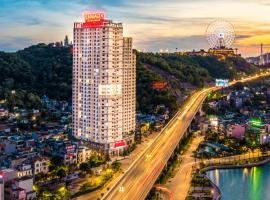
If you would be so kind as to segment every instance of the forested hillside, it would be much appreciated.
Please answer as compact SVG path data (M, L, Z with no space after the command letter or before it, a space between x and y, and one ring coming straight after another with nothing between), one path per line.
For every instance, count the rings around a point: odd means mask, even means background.
M40 95L46 94L52 98L59 99L69 99L71 95L71 88L72 78L71 74L72 70L72 55L68 48L56 48L51 45L40 44L38 45L32 46L16 53L8 53L0 52L0 69L1 73L0 86L0 94L2 99L6 93L11 90L24 90Z
M152 112L158 104L164 104L174 111L178 105L180 96L189 90L201 87L217 78L234 78L238 72L253 73L254 67L249 64L242 58L230 58L225 61L220 61L214 57L184 56L173 54L137 53L137 101L138 109L144 112ZM12 101L10 106L29 107L37 107L40 103L36 103L41 96L45 94L51 98L59 100L71 100L72 68L72 54L69 48L57 48L50 44L39 44L14 53L10 53L0 52L0 69L1 73L0 86L0 97ZM153 81L164 81L168 82L168 88L165 90L156 90L152 89L151 85ZM16 90L16 95L11 95L12 90Z
M214 78L224 78L231 79L235 77L237 73L242 72L248 74L253 73L256 68L248 63L243 58L239 57L230 57L223 61L218 60L216 57L189 56L173 54L163 54L143 53L139 53L138 60L143 63L152 65L156 67L164 70L179 78L182 82L189 82L197 86L202 86L204 83L209 81Z

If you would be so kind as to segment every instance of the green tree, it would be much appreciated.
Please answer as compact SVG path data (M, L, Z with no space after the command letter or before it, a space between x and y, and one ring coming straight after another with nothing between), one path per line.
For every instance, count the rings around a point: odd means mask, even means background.
M89 163L87 162L83 163L81 163L80 166L80 170L86 172L87 172L91 170L91 167Z
M114 161L112 164L112 169L115 171L119 171L121 167L121 163L118 161Z
M63 178L67 176L67 173L65 169L61 168L57 171L56 175L60 178Z

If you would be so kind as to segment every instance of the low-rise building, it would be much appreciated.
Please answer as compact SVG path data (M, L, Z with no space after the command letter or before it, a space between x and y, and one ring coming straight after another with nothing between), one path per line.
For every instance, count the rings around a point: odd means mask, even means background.
M32 200L36 198L36 194L34 190L33 192L33 178L29 176L24 176L26 177L16 178L14 181L14 182L9 185L5 190L5 199L14 200Z
M15 200L26 200L26 194L25 190L21 188L17 188L16 186L10 186L6 188L5 187L4 198L4 199Z
M245 133L245 129L246 129L245 125L241 125L235 124L237 125L232 125L227 128L227 135L231 136L239 140L242 140L244 137Z
M243 99L238 97L235 99L235 107L237 108L241 108L243 104Z
M63 161L65 165L76 164L77 164L77 153L65 153L63 159L64 157L64 161Z
M33 159L33 165L32 163L33 168L33 172L35 175L41 173L47 173L49 170L49 166L50 160L46 157L36 157L38 158Z
M7 117L9 114L8 110L1 108L0 111L0 117Z
M266 124L264 125L266 133L270 133L270 124Z
M31 164L21 164L23 165L19 165L17 168L17 177L31 176L33 174L32 172L32 168Z
M76 142L59 140L56 140L52 138L48 139L50 140L47 140L46 144L43 148L45 155L49 157L54 157L52 156L60 157L64 165L72 164L76 164L77 163L78 145Z
M10 127L6 124L0 124L0 132L8 133L12 132L11 131Z
M270 136L268 134L264 133L265 134L260 134L260 144L263 145L269 143L270 139Z
M77 164L77 146L76 144L68 143L70 144L65 144L62 152L63 161L65 165L73 164Z
M0 171L0 174L3 176L5 183L8 183L16 178L17 178L17 171L13 169L9 168L5 169L4 169Z
M210 129L211 125L210 127L210 122L208 121L204 121L206 122L202 122L200 126L200 127L202 134L205 134L208 129Z
M92 150L85 146L79 146L78 150L78 154L77 159L78 157L78 163L86 162L86 161L90 159L90 157L92 154Z

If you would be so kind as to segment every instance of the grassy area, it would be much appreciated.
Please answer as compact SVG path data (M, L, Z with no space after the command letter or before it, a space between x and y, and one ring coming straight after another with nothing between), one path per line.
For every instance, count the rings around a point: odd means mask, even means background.
M100 176L94 176L88 181L81 185L81 186L78 192L72 195L72 198L74 198L97 190L105 188L112 179L118 175L121 171L121 163L117 161L116 161L111 164L111 168L106 169ZM102 192L101 196L105 195ZM106 189L109 190L109 188Z
M164 182L165 184L167 180L174 177L177 171L177 169L180 165L182 160L179 159L179 156L183 154L189 147L193 139L193 137L191 133L189 136L183 139L179 147L179 148L176 149L174 154L168 162L167 168L164 169L161 175L157 181L157 182L163 184Z
M64 186L60 186L58 189L51 191L53 190L47 189L40 189L36 186L34 186L33 189L37 194L38 199L43 200L52 200L50 199L57 200L66 200L70 198L70 193L68 189Z
M114 175L113 170L109 169L107 169L104 173L97 177L91 179L91 181L89 181L83 184L80 188L78 192L73 195L72 194L72 198L74 198L91 192L102 188L112 179Z
M204 176L200 176L198 173L194 173L191 181L191 187L210 187L211 185L209 179L205 178Z

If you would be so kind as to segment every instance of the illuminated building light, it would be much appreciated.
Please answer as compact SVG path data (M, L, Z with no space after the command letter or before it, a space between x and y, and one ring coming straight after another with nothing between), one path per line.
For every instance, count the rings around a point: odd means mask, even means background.
M167 82L157 81L153 81L152 84L152 89L167 89L168 85L168 83Z
M89 61L88 60L88 58L86 57L82 57L82 61L85 62Z
M119 142L117 141L129 141L133 138L123 138L129 133L135 131L136 123L136 66L136 56L133 51L133 42L132 38L123 37L123 27L121 23L115 23L111 20L105 20L105 14L102 12L83 12L84 22L74 22L74 36L73 41L75 50L73 53L73 84L72 88L74 101L72 103L73 112L72 127L72 134L78 139L87 139L96 144L101 144L104 148L102 149L111 155L117 155L126 147L125 142ZM113 53L116 47L119 53ZM87 37L90 35L95 35L95 37ZM100 56L104 54L109 56ZM102 38L106 38L105 42Z
M85 22L81 24L81 28L90 28L99 27L103 25L104 25L105 17L105 13L101 12L93 12L87 11L83 13L83 16L85 20Z
M229 85L229 80L225 79L216 79L216 86L219 87L228 87Z
M248 169L246 168L244 168L243 172L246 177L248 174Z
M126 145L125 141L123 140L119 141L114 143L114 148L116 148L125 147Z
M121 95L122 93L122 85L120 84L111 84L109 85L99 85L99 95L102 96L110 96Z
M260 120L262 119L254 118L250 120L250 124L254 127L262 127L263 125L262 121Z

